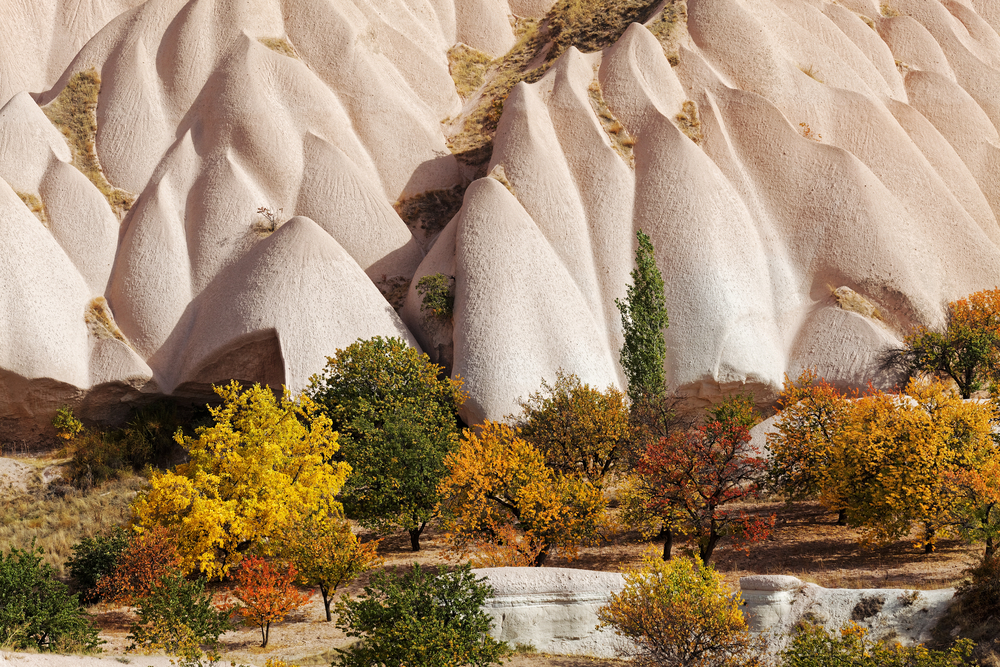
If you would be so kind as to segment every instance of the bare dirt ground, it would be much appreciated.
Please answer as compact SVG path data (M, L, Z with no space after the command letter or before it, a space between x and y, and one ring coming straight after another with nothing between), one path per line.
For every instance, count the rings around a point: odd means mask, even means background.
M713 563L735 589L741 576L756 574L790 574L826 587L930 589L953 586L978 554L978 549L950 540L941 541L935 553L926 555L909 541L901 541L880 549L865 550L858 546L856 531L836 525L836 516L815 503L786 504L775 502L746 506L747 512L777 515L776 528L771 537L744 552L723 543L716 551ZM331 623L325 623L321 598L317 592L308 606L272 627L270 644L261 650L259 629L248 627L221 637L225 661L261 665L269 658L278 658L303 666L328 664L335 658L335 648L345 646L350 640ZM636 532L620 532L598 546L585 548L575 561L554 556L546 566L618 571L634 566L648 549L660 554L663 544L645 542ZM406 568L415 562L425 566L455 567L460 560L448 551L444 536L431 526L422 539L422 551L411 552L407 535L401 533L383 539L380 548L386 568ZM122 656L132 616L128 610L93 608L107 645L104 650ZM513 667L588 667L616 662L587 658L531 654L515 656L509 664ZM348 594L359 595L369 578L364 575L347 587ZM675 556L695 548L693 542L675 541ZM134 664L142 664L142 656L132 656Z

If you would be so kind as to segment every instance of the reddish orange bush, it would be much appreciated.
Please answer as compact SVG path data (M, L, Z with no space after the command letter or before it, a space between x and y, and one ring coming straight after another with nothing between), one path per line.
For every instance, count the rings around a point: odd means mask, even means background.
M169 530L163 527L156 527L148 532L134 536L125 550L120 556L112 573L99 579L96 586L96 590L99 596L112 604L121 605L131 605L141 598L148 597L153 589L159 585L162 577L179 572L181 561L176 546L176 540Z
M240 611L246 625L260 627L262 635L262 648L268 646L270 623L281 621L291 612L305 605L309 600L309 596L299 591L293 584L298 574L295 567L289 563L277 564L255 556L243 558L236 576L237 587L234 591L234 595L242 604Z

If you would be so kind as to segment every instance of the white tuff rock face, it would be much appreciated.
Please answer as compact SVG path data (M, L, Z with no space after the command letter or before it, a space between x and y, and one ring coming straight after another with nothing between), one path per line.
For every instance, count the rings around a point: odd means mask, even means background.
M805 366L840 384L861 384L874 375L874 359L914 324L942 325L946 302L1000 282L1000 10L994 0L893 0L883 8L874 0L687 0L688 23L674 68L649 28L635 23L606 50L585 54L571 47L537 83L517 85L505 103L489 165L507 178L476 180L465 190L463 207L438 236L416 239L392 203L424 192L466 186L477 173L454 158L445 138L464 108L449 72L448 51L457 42L496 57L516 43L511 15L545 15L549 0L400 0L389 8L371 0L97 0L6 3L0 12L10 38L0 42L0 268L6 279L0 310L0 437L44 436L55 407L70 402L88 417L117 418L136 397L161 393L201 395L212 382L262 380L300 390L328 355L359 337L401 335L464 377L471 395L465 419L500 418L561 367L598 386L624 383L617 356L623 336L614 300L626 293L637 228L651 235L666 284L669 316L667 373L671 387L705 402L744 386L765 397ZM122 220L90 180L73 167L70 145L41 112L79 72L99 72L96 151L108 182L138 198ZM422 315L415 280L438 271L456 278L453 322L430 321ZM121 336L104 336L84 320L103 296ZM635 143L626 150L591 103L598 86L609 111ZM263 206L280 213L280 229L269 235L256 211ZM700 128L681 122L696 107Z

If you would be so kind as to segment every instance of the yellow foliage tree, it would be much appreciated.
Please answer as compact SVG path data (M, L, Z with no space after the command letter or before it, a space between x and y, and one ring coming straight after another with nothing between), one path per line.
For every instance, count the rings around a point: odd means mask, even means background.
M450 474L438 486L446 518L445 524L457 549L464 551L484 542L496 544L500 541L510 542L509 536L505 538L505 527L514 526L528 539L518 542L538 552L533 564L542 565L553 547L571 557L575 556L580 545L596 541L604 521L605 502L601 491L588 481L575 476L561 474L547 467L542 453L521 437L516 429L504 424L489 421L482 425L480 433L467 429L457 449L446 457L445 464Z
M750 632L740 607L743 603L739 594L731 595L720 574L699 560L678 559L664 561L648 553L641 567L624 573L625 587L597 612L602 627L613 627L616 633L633 642L622 645L628 655L640 666L668 665L680 667L760 667L765 665L765 637Z
M955 512L961 498L952 479L956 474L981 468L999 456L992 437L991 420L997 419L996 408L991 405L964 401L941 382L910 380L903 394L897 395L874 392L849 403L838 441L841 448L842 490L850 523L859 527L866 542L884 543L908 534L914 522L924 526L920 541L930 553L940 532L956 531Z
M267 388L256 385L244 391L237 382L215 389L223 405L210 409L215 425L198 429L196 437L175 436L188 453L189 460L170 471L153 474L149 490L137 497L133 504L133 525L141 532L158 525L167 527L174 534L185 571L199 570L211 578L222 578L234 567L248 549L256 545L267 551L269 538L310 516L322 517L341 508L335 498L351 469L346 463L333 463L333 455L337 450L337 435L332 429L331 422L308 396L292 401L287 394L280 400Z

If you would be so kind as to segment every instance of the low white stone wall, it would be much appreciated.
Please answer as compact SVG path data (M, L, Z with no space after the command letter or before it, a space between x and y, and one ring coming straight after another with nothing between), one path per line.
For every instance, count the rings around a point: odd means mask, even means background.
M954 594L954 588L924 591L899 589L828 589L805 583L795 577L775 575L758 575L743 578L739 581L751 630L772 634L771 647L776 650L786 645L800 619L823 625L828 631L835 632L852 621L868 629L872 637L882 640L894 640L906 645L927 642L930 638L930 632L946 610Z
M537 651L565 655L589 655L599 657L614 657L620 640L611 630L598 630L597 610L608 601L611 594L622 591L625 582L620 574L563 568L488 568L473 570L476 574L489 580L496 594L483 608L494 620L494 637L510 644L531 644Z
M566 655L616 656L622 640L610 630L597 630L597 610L625 586L621 574L562 568L529 568L491 568L475 570L476 574L489 580L496 594L483 608L494 620L493 636L512 645L528 644L543 652ZM740 584L749 623L753 632L768 632L770 648L776 652L786 645L800 620L809 620L835 632L852 620L868 629L875 639L891 639L907 645L926 642L934 626L944 613L954 593L954 589L923 591L895 589L826 589L790 576L776 575L759 575L741 578Z

